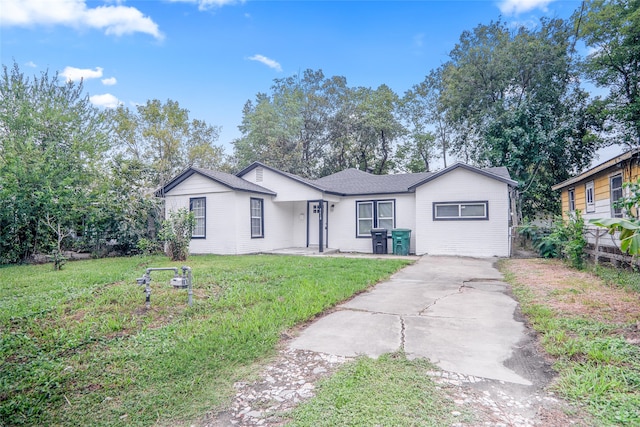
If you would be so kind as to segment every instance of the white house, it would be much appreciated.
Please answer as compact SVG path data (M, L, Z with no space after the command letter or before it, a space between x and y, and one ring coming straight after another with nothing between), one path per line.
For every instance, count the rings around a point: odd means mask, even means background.
M476 256L510 256L510 196L517 183L511 179L506 168L479 169L462 163L457 163L438 172L389 175L375 175L355 169L349 169L315 180L306 179L256 162L235 175L193 167L183 172L158 191L157 195L165 199L167 212L187 207L195 213L196 225L189 251L195 254L246 254L298 247L332 248L345 252L373 252L371 229L386 228L390 239L393 229L410 229L410 252L417 254ZM389 239L388 252L392 252L392 243Z

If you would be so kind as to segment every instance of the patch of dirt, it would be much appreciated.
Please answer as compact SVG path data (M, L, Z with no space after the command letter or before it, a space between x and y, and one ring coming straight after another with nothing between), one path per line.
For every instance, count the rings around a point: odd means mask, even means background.
M592 273L574 270L567 267L560 261L543 259L512 259L508 261L508 270L515 275L516 281L527 285L534 297L534 302L544 304L565 315L582 317L596 320L607 323L627 324L640 321L640 294L614 287L607 286L603 281Z

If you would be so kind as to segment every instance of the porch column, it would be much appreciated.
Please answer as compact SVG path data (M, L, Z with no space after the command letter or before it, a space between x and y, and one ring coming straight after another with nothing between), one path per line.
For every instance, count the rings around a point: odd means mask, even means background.
M319 252L322 253L324 244L323 240L324 224L324 201L320 200L318 204L319 222L319 227L318 225L319 233Z

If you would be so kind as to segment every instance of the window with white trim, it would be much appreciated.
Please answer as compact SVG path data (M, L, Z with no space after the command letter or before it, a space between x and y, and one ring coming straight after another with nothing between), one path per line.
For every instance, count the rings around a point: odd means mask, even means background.
M264 208L263 199L252 198L250 199L251 229L251 238L264 238Z
M206 238L206 198L202 197L203 198L190 198L190 211L194 214L195 224L192 235L192 238Z
M433 202L433 220L488 220L488 201L472 201L468 202Z
M568 207L570 212L574 212L575 210L575 190L574 188L570 188L569 190L568 188Z
M395 200L372 200L370 201L356 201L356 207L357 237L371 237L371 229L376 228L383 228L390 230L394 228L395 224Z
M619 174L614 176L610 177L610 191L611 209L612 217L621 218L623 217L622 207L616 207L615 204L617 201L623 197L622 176L623 175Z
M587 212L588 213L595 212L595 207L594 186L594 182L590 181L585 184L586 213Z

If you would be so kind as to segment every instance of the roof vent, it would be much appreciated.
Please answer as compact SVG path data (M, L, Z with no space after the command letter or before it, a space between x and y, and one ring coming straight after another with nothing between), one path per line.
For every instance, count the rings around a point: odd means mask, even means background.
M262 167L258 167L257 169L256 167L256 182L263 182L263 169Z

